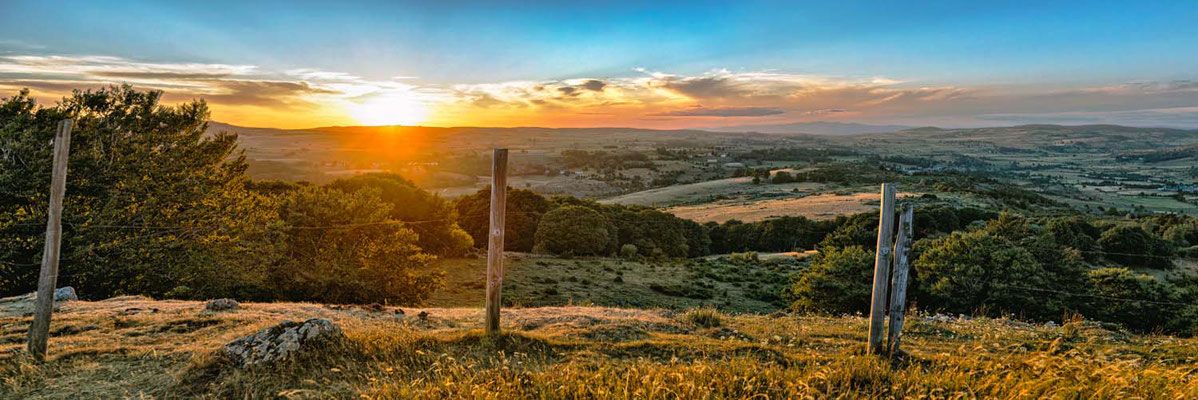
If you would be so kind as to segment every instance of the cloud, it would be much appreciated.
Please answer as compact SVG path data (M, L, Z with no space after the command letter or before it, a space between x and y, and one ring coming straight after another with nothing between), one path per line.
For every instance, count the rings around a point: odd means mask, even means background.
M594 91L598 92L604 90L602 89L608 85L606 83L600 80L591 79L584 82L581 87L587 90Z
M753 117L783 114L785 111L776 108L754 107L726 107L716 108L696 107L688 109L649 114L649 116L693 117Z

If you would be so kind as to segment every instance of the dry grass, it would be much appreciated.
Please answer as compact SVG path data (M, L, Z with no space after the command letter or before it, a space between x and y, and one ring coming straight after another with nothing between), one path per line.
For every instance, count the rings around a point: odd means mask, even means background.
M693 220L702 223L715 221L721 223L735 219L744 222L755 222L782 216L802 216L817 220L833 219L842 215L848 215L877 210L879 193L871 192L850 194L822 194L793 198L747 201L724 201L698 205L673 207L665 210L681 218ZM899 197L915 196L915 194L903 193Z
M905 343L909 353L893 364L861 352L867 321L857 317L729 315L705 311L720 324L697 324L672 311L581 307L511 309L504 314L505 335L491 339L480 334L481 309L427 309L429 319L416 318L417 309L404 309L406 316L396 316L394 307L375 310L305 304L248 304L241 310L215 314L204 312L202 303L123 298L109 301L67 303L56 316L48 364L36 366L19 352L29 318L10 306L0 314L0 398L569 398L993 398L1198 399L1198 340L1127 334L1081 320L1052 328L1004 320L926 322L911 317ZM343 326L350 340L314 350L279 365L241 370L224 368L209 355L220 345L285 319L300 320L313 317L330 318Z

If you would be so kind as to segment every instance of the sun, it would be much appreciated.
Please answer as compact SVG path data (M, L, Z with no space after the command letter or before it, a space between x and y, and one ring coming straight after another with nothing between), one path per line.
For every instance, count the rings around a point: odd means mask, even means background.
M354 102L346 106L349 116L359 123L365 125L416 125L426 121L429 109L427 105L414 98L400 94L383 94L373 96L361 102Z

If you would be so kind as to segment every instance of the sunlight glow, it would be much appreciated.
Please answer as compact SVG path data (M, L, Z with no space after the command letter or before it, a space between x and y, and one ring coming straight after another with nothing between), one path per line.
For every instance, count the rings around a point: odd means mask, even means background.
M384 94L368 98L361 102L355 102L346 106L349 116L359 123L365 125L416 125L426 121L429 110L427 105L414 98L400 94Z

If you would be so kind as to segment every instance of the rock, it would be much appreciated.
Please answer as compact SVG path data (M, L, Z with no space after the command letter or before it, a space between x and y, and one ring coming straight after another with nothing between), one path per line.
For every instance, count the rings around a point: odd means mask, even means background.
M239 308L239 303L232 299L224 298L209 301L206 305L206 310L219 312L222 311L234 310Z
M287 321L275 326L229 343L222 347L219 352L223 357L240 366L244 367L283 360L299 351L324 343L341 340L345 338L344 334L339 326L326 319L310 319L302 323Z
M74 301L78 300L77 294L74 288L70 286L67 286L56 289L54 292L54 301Z

